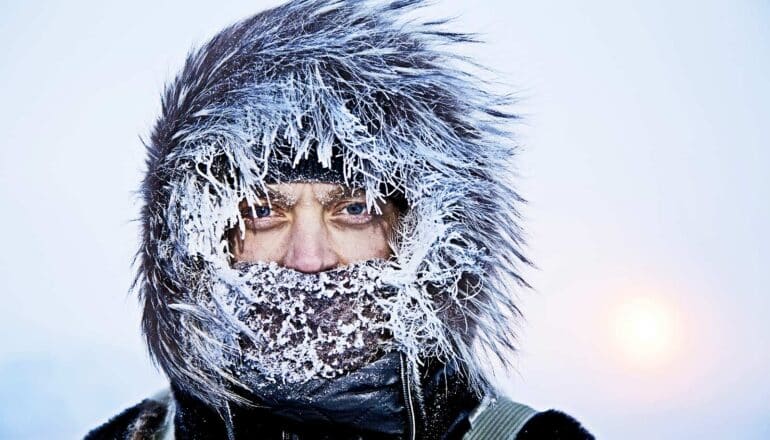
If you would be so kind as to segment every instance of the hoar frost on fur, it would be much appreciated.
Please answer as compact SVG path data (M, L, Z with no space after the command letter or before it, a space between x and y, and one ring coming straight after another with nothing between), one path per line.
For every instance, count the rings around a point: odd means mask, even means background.
M409 208L396 227L392 258L382 268L379 281L395 293L377 299L375 309L385 310L394 347L405 354L412 369L428 357L457 362L477 392L489 387L488 360L478 355L479 350L508 363L512 358L514 334L508 324L520 315L511 292L518 285L526 285L517 267L524 262L518 207L524 201L511 186L512 160L517 148L507 124L516 117L508 110L512 98L493 92L491 85L472 73L475 65L445 49L456 43L473 41L474 36L445 30L442 21L419 22L407 19L405 12L425 4L421 1L295 0L233 25L190 54L183 70L165 90L163 112L153 133L144 185L144 240L138 277L145 308L143 327L153 355L173 381L186 384L195 395L217 406L236 398L227 384L239 381L221 360L249 354L235 341L209 330L236 329L257 343L260 337L250 328L248 307L241 309L230 303L229 288L239 283L229 250L228 231L245 227L238 206L244 200L253 207L265 192L272 158L294 164L307 159L330 165L335 153L341 156L346 185L365 191L368 210L387 197L384 187L403 196ZM317 334L302 335L309 343L289 362L304 365L298 375L334 375L336 366L311 359ZM276 373L285 368L274 361L255 367Z

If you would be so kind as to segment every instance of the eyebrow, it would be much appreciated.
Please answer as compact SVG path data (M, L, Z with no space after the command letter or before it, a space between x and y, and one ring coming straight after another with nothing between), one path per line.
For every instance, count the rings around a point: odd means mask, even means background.
M364 197L366 192L361 188L353 188L344 186L340 186L319 195L319 201L323 207L327 207L340 201L346 199ZM264 201L269 200L270 205L274 203L289 208L297 204L297 199L293 195L285 193L275 189L267 187L266 193L259 196L260 201Z
M259 196L260 201L267 199L270 204L276 203L283 206L287 207L291 207L296 203L296 199L291 197L288 195L268 187L266 189L266 198L264 193Z
M365 196L365 192L363 189L340 186L321 195L319 201L323 207L333 204L345 199L356 198Z

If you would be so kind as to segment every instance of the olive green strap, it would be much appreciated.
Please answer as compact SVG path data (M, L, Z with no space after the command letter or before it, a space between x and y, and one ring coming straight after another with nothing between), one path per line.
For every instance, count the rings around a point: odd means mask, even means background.
M485 400L470 417L471 429L464 435L463 440L514 440L524 425L538 412L532 408L505 398L499 398L495 400Z

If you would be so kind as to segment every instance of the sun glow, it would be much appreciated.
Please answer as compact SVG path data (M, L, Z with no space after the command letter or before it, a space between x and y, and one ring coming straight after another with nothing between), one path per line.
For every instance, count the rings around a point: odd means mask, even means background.
M614 342L624 361L629 363L633 366L645 368L660 366L669 362L677 350L678 330L676 313L673 306L660 299L647 296L639 296L622 301L613 308L611 315L611 323Z

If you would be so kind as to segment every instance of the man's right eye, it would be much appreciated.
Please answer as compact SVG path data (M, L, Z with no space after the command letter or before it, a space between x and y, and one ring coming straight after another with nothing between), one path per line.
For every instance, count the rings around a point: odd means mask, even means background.
M256 206L252 208L254 209L249 208L242 211L241 213L244 218L253 218L251 217L262 218L267 217L271 214L271 210L269 206Z

